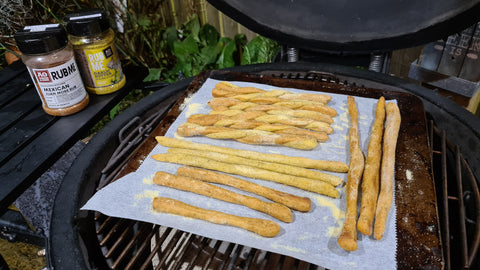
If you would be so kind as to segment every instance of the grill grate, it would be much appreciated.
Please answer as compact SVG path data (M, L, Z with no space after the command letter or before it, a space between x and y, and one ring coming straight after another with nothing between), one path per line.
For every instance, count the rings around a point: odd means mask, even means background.
M94 218L98 242L108 265L113 269L310 269L325 269L318 266L286 256L227 242L215 240L167 227L142 222L109 217L99 213ZM445 269L478 269L478 261L476 257L480 241L480 197L476 180L467 162L462 156L457 147L446 138L445 133L438 129L431 120L428 125L435 185L437 194L445 264ZM142 123L135 119L131 121L139 126L130 125L126 127L130 132L124 136L125 130L118 136L123 139L118 149L124 149L127 144L130 150L114 151L119 155L113 156L104 170L99 187L104 186L116 178L118 173L125 164L131 154L141 142L141 137L147 136L152 127L157 125L163 114L158 112ZM355 83L339 80L334 74L314 72L304 73L275 73L274 76L292 79L306 79L354 86Z
M478 269L479 265L475 260L480 242L480 197L477 182L473 173L456 145L449 141L444 132L435 127L431 120L429 130L432 149L432 158L434 165L434 176L439 204L439 213L441 221L442 240L444 248L445 269Z

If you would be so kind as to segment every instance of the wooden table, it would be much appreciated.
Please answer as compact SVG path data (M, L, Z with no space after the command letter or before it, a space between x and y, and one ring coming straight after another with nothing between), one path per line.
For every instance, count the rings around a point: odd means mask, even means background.
M111 94L99 96L90 95L90 103L84 110L72 115L60 117L50 116L43 111L40 99L35 89L32 81L25 67L21 61L17 61L6 68L0 71L0 216L7 210L8 206L30 186L35 182L37 178L59 159L65 152L79 140L86 136L89 130L100 120L123 98L133 89L141 87L141 82L147 73L147 69L125 65L124 70L127 77L127 84L121 89Z

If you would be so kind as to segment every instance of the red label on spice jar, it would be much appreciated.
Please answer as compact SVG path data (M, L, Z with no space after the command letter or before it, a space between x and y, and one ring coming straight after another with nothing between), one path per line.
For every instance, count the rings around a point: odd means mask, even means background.
M55 67L44 69L32 69L30 73L31 75L37 83L37 89L43 97L48 107L54 109L70 107L82 101L86 96L86 91L77 66L73 58L71 60L61 65Z

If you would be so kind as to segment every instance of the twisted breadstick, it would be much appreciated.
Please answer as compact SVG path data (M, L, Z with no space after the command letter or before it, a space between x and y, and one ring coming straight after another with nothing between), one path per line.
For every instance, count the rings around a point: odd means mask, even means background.
M356 227L357 211L358 187L364 170L364 157L359 145L358 126L358 112L356 107L354 98L351 96L347 96L348 110L350 117L349 144L350 146L350 160L349 171L347 176L346 191L346 204L345 219L341 234L337 240L339 246L348 251L353 251L357 250L357 229Z
M283 112L271 111L267 111L267 113L260 111L223 110L225 111L211 111L209 115L201 114L197 114L190 116L187 120L187 122L204 126L229 126L249 120L253 120L264 123L287 125L292 127L303 128L328 134L333 133L333 129L328 123L305 118L293 117L293 116L277 114ZM253 124L253 128L260 126L260 123L249 122Z
M334 118L337 114L336 110L333 108L321 103L309 101L283 101L271 104L266 104L260 105L256 103L252 102L243 102L237 99L233 98L212 98L208 103L208 104L212 110L217 111L228 110L228 109L249 111L256 110L260 111L277 110L291 110L295 109L319 112L330 116Z
M372 235L372 227L375 213L379 187L379 173L382 151L381 146L385 113L385 100L382 96L377 103L376 112L376 116L371 133L368 147L362 184L362 193L360 213L357 225L359 231L366 235Z
M304 150L310 150L315 148L318 144L317 138L306 135L297 135L277 133L262 130L242 129L235 129L226 127L206 126L202 126L190 123L183 123L178 126L177 130L177 134L185 137L202 135L214 139L233 139L239 142L249 144L274 145L279 145Z
M326 134L330 134L334 131L332 127L327 123L303 118L298 118L285 115L263 115L255 118L255 120L269 123L274 124L280 124L294 126L321 132L325 132Z
M276 89L274 90L268 91L252 87L239 87L234 85L230 83L226 84L222 82L219 82L212 91L212 96L217 97L233 97L240 100L256 102L252 99L262 100L264 98L268 98L265 100L278 100L274 98L279 98L285 100L305 100L317 102L321 103L326 104L331 100L331 96L326 94L300 93L293 93L283 90ZM262 104L268 104L267 102Z

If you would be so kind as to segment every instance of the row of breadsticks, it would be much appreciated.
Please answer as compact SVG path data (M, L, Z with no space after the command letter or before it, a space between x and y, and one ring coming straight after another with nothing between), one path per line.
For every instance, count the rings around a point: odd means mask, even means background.
M401 119L399 108L393 101L385 105L385 100L383 96L377 102L375 119L371 131L367 152L366 160L359 146L358 123L358 113L354 98L350 96L347 99L350 118L349 143L350 151L350 161L346 187L346 208L345 219L342 231L337 241L342 248L348 251L353 251L357 249L357 230L366 235L374 233L374 237L378 240L382 238L385 231L387 217L393 201L393 186L395 154ZM358 191L361 183L360 213L358 215Z
M253 87L240 87L227 82L219 82L212 91L213 98L207 103L212 110L207 114L196 114L189 117L186 122L178 126L177 133L181 136L205 136L216 139L233 139L242 143L269 145L280 145L303 150L310 150L315 148L319 142L324 142L328 140L330 134L334 131L331 125L337 113L335 109L327 105L332 96L318 93L293 93L280 89L268 91Z
M348 167L345 163L336 161L317 160L301 157L294 157L278 154L270 154L190 142L168 137L159 136L155 138L158 143L169 148L167 153L153 155L152 158L158 161L187 165L189 167L181 167L177 170L176 175L163 172L157 172L154 178L154 183L207 196L232 203L242 204L252 209L263 212L283 222L291 222L293 218L291 210L306 212L310 210L310 199L275 190L230 175L237 175L280 183L335 198L339 196L338 191L335 187L343 182L340 177L321 171L342 172L348 172ZM280 227L274 222L261 219L252 219L200 208L169 198L156 198L153 203L154 210L201 219L216 223L232 225L246 229L267 237L274 237L279 231ZM271 203L237 193L202 181L226 185L262 196L272 201Z

